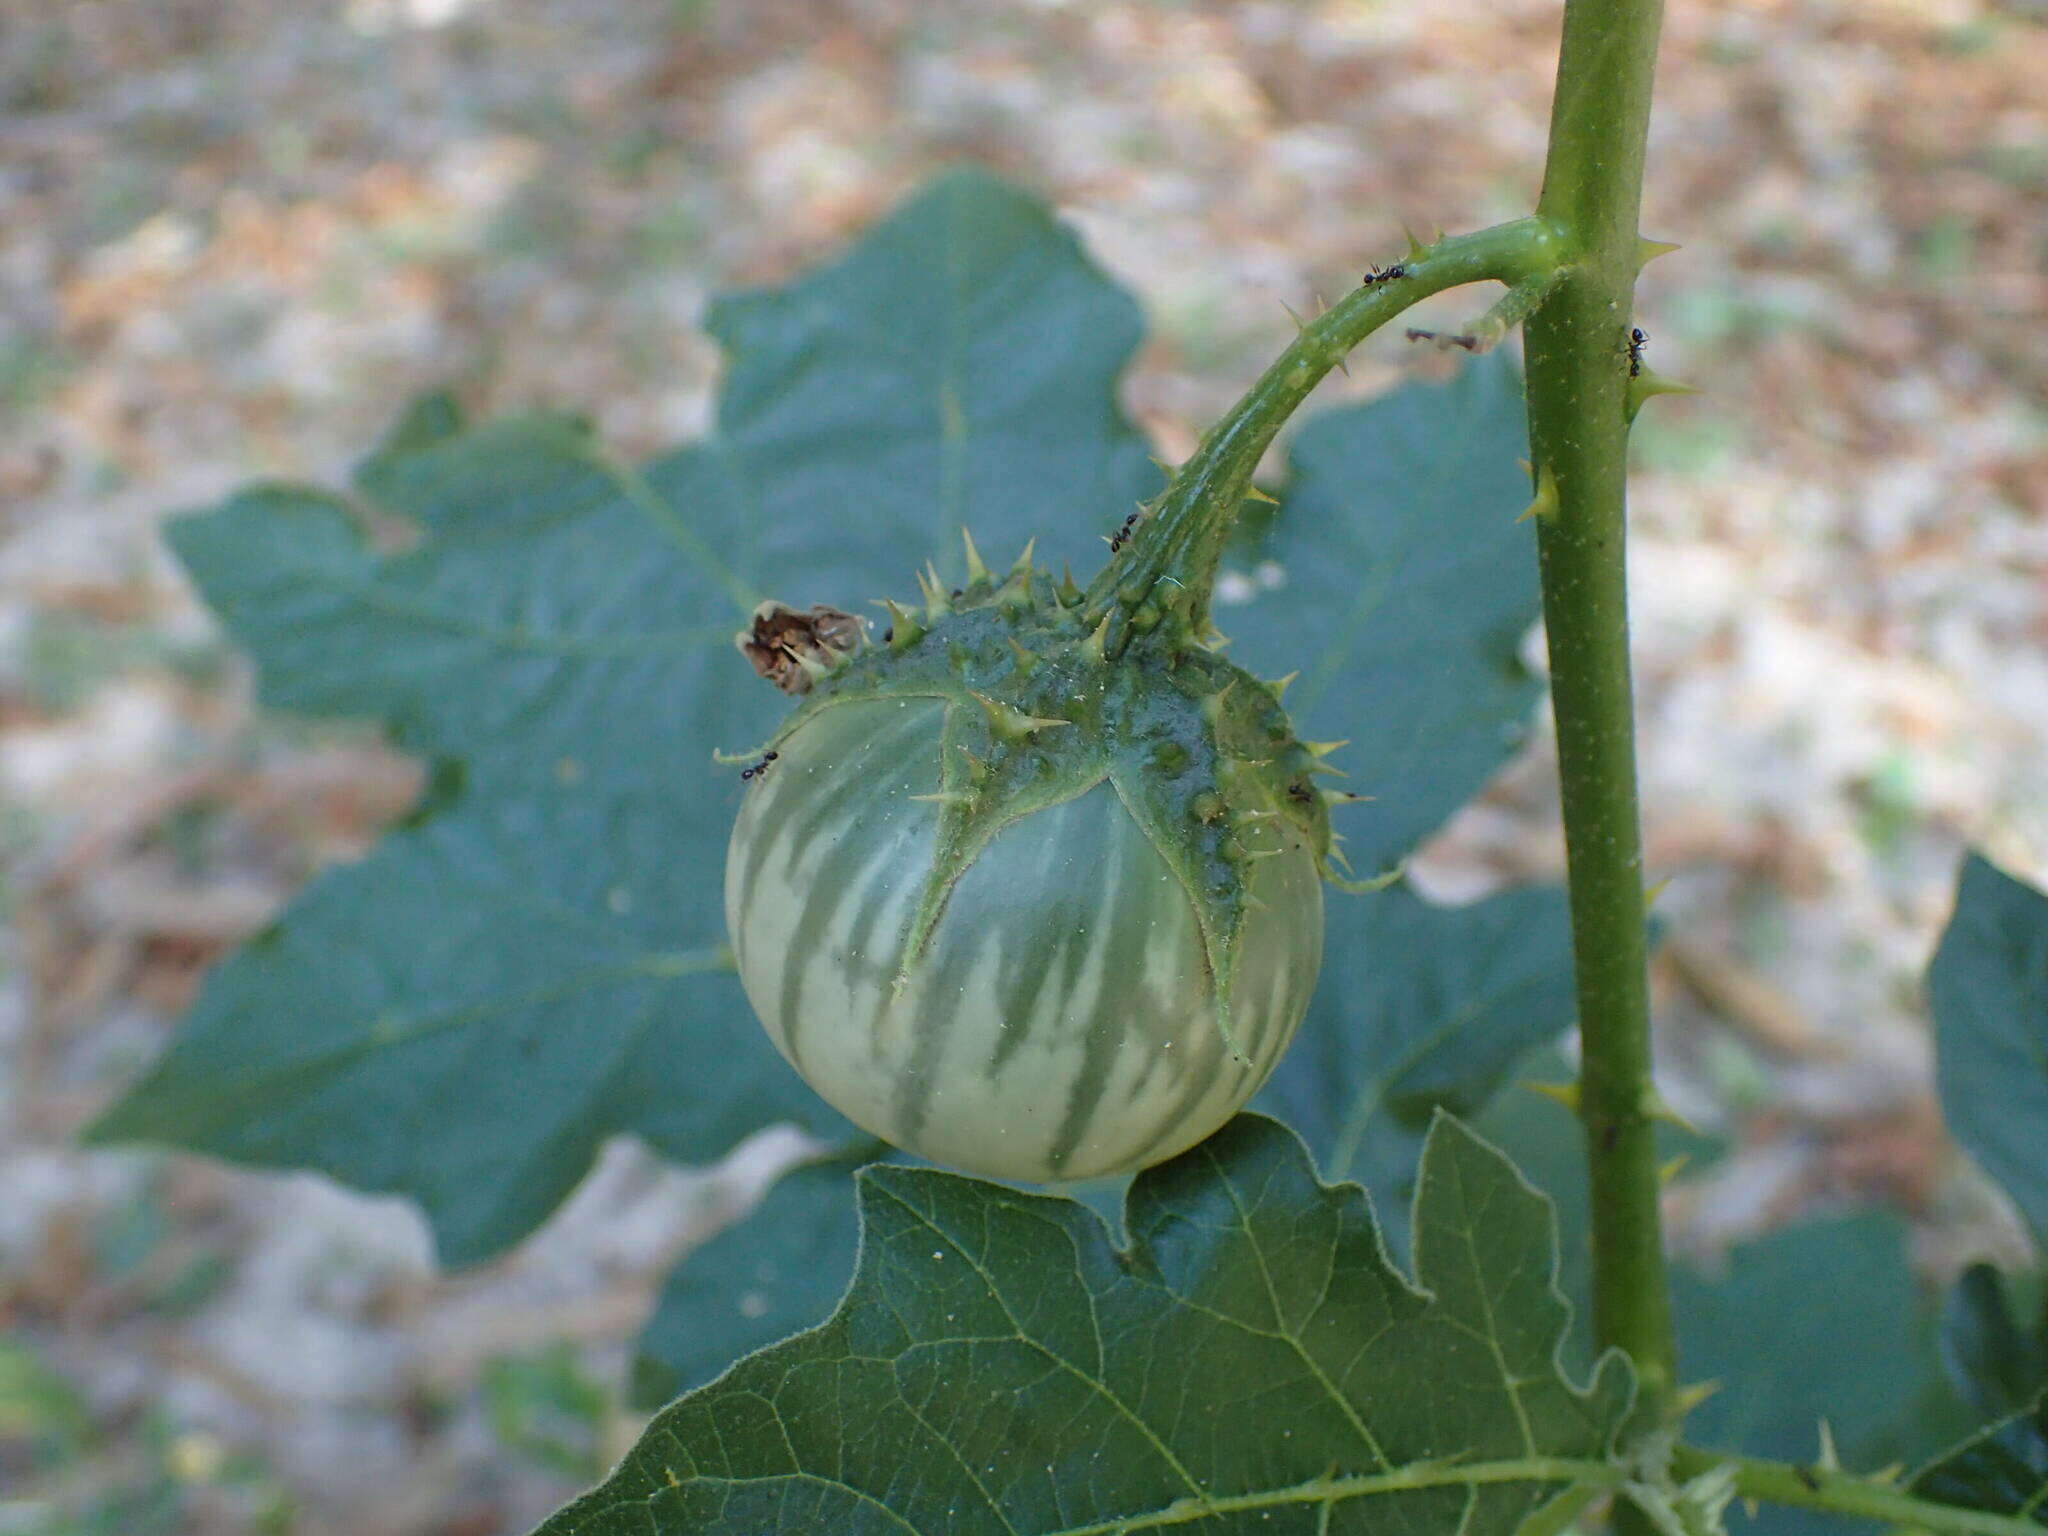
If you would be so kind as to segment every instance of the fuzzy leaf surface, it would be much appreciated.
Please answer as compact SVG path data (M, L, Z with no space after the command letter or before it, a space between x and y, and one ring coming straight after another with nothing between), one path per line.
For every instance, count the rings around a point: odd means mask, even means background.
M1448 1118L1437 1123L1426 1149L1415 1218L1417 1288L1390 1265L1358 1187L1320 1185L1302 1143L1275 1123L1247 1114L1199 1147L1134 1179L1125 1212L1132 1247L1119 1253L1102 1221L1079 1204L924 1169L874 1165L859 1174L862 1255L852 1290L827 1324L755 1355L660 1414L608 1482L546 1523L545 1536L651 1536L814 1531L1068 1536L1173 1527L1199 1533L1513 1532L1523 1517L1577 1479L1612 1476L1608 1457L1632 1396L1625 1362L1610 1356L1584 1392L1562 1377L1554 1359L1567 1308L1552 1286L1551 1212L1499 1153Z
M232 635L255 659L263 702L300 713L372 717L433 766L435 789L419 814L364 861L318 878L271 931L216 970L168 1053L95 1130L99 1140L148 1139L267 1165L316 1167L349 1184L419 1200L449 1262L486 1258L532 1229L581 1175L606 1135L633 1131L676 1157L701 1161L765 1122L790 1117L827 1134L843 1128L773 1053L720 962L722 853L741 785L709 759L764 737L785 703L734 654L730 638L760 597L855 608L910 588L912 566L928 556L957 571L963 522L995 558L1038 534L1042 554L1078 555L1158 480L1112 389L1138 335L1138 312L1037 201L988 177L959 173L915 199L833 263L791 285L722 300L707 321L732 356L714 433L640 471L610 461L580 425L550 418L467 427L444 398L416 407L358 477L362 492L417 535L394 553L371 541L355 506L317 490L265 485L175 527L175 549Z
M1928 972L1928 991L1935 1025L1938 1088L1948 1124L1956 1139L2011 1196L2043 1245L2048 1245L2048 897L1972 853L1964 865L1953 915Z

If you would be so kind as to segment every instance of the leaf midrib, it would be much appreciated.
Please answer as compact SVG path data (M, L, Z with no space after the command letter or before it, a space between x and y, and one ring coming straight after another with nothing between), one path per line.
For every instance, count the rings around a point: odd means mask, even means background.
M1537 1456L1489 1462L1429 1461L1380 1473L1313 1479L1303 1483L1233 1495L1185 1497L1165 1507L1081 1525L1032 1529L1028 1536L1121 1536L1128 1532L1162 1529L1225 1515L1319 1503L1332 1505L1346 1500L1450 1487L1476 1488L1524 1483L1617 1488L1626 1481L1625 1469L1605 1461ZM709 1486L756 1487L787 1482L814 1484L840 1490L885 1513L912 1536L952 1536L916 1527L857 1487L815 1472L800 1469L754 1476L729 1477L693 1472L687 1480ZM629 1502L650 1510L660 1491ZM664 1465L664 1474L672 1480L676 1475Z

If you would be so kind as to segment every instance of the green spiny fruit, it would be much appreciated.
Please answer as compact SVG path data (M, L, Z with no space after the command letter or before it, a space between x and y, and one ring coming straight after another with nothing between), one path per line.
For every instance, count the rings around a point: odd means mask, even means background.
M775 1045L817 1091L856 1124L932 1160L986 1176L1031 1181L1075 1180L1134 1169L1168 1158L1212 1133L1258 1089L1283 1054L1310 1000L1322 954L1321 880L1332 854L1326 795L1314 782L1324 747L1296 740L1277 694L1172 622L1087 621L1082 593L1031 565L1028 549L1003 579L990 574L969 542L969 581L951 594L926 575L919 609L896 607L883 643L866 644L861 623L826 607L805 615L767 603L737 640L759 671L804 700L766 746L732 836L726 876L727 922L743 986Z

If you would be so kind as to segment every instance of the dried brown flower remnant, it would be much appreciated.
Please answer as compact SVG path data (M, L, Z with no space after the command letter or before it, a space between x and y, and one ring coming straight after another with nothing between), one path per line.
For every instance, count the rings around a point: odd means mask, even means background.
M859 650L866 636L862 619L826 605L814 604L806 614L779 602L769 601L757 606L749 626L736 634L734 642L760 675L788 694L808 692L816 678L832 670Z

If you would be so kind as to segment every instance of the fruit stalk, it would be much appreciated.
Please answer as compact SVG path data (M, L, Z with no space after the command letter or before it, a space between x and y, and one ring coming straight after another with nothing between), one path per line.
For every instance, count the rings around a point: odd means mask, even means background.
M1625 476L1629 421L1629 341L1635 280L1648 250L1637 231L1661 0L1567 0L1544 186L1537 210L1562 242L1565 268L1553 293L1526 325L1527 395L1538 496L1540 569L1559 755L1582 1055L1578 1109L1586 1135L1593 1227L1593 1316L1596 1339L1631 1356L1645 1397L1662 1417L1671 1415L1675 1359L1660 1223L1646 967L1645 898L1636 778L1625 572Z
M1249 493L1258 464L1278 431L1320 381L1369 335L1418 301L1450 288L1491 279L1511 286L1549 280L1559 265L1559 244L1548 223L1532 216L1413 249L1405 259L1375 272L1331 308L1301 325L1295 340L1212 430L1159 496L1147 506L1131 538L1090 583L1083 609L1090 625L1109 619L1112 649L1119 649L1133 629L1146 630L1171 619L1199 636L1208 625L1209 599L1223 547Z

